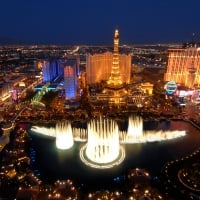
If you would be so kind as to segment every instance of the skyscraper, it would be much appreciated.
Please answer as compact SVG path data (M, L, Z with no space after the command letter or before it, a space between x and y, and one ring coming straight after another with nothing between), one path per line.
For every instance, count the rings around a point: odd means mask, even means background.
M87 83L90 84L91 84L103 81L101 80L107 81L109 78L111 74L112 64L113 57L113 53L111 52L106 52L104 53L91 55L87 55L86 60L86 73ZM130 83L130 79L131 71L130 73L131 67L131 55L123 54L119 54L119 63L120 67L119 69L121 77L122 82L126 83Z
M86 76L87 84L95 84L93 83L101 82L102 80L107 81L110 75L112 63L112 53L110 52L106 52L104 53L91 55L87 55L86 60Z
M55 79L59 76L63 74L63 68L61 64L61 61L59 60L47 60L49 61L45 60L47 61L43 61L41 65L42 65L43 81L44 83L49 82L53 82L54 80Z
M43 78L43 82L49 82L50 80L50 63L47 61L43 61L42 64L42 70Z
M200 48L195 46L191 47L179 49L170 49L169 51L167 69L164 78L165 81L173 81L177 83L178 84L185 86L189 88L199 87L200 85Z
M77 59L70 59L72 60L68 60L62 64L64 64L64 79L65 97L67 99L75 99L77 95L78 78L79 64Z

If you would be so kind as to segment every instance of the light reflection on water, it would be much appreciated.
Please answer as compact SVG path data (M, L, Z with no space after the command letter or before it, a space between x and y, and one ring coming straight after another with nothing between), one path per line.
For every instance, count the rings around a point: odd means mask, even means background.
M126 157L122 164L112 169L101 170L93 169L85 165L80 161L79 154L79 149L85 143L80 143L76 142L73 148L67 151L62 151L57 149L55 143L55 139L42 136L34 136L30 134L33 139L33 147L36 152L35 161L32 167L39 170L41 179L45 181L49 181L53 182L58 179L63 179L70 178L79 182L80 183L88 184L97 187L97 185L100 187L108 185L112 182L113 178L119 175L126 173L129 169L138 167L147 169L153 175L158 175L163 165L168 161L180 158L192 152L200 146L200 132L188 123L181 121L164 121L155 123L149 122L144 122L144 129L152 130L154 129L177 130L186 130L188 134L186 136L172 140L160 142L140 144L125 144Z

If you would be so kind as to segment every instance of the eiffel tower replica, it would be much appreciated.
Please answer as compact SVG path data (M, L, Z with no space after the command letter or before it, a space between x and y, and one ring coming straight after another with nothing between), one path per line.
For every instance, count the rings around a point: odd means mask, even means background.
M118 29L116 29L114 35L114 49L112 63L111 74L109 78L103 91L103 93L108 95L109 97L109 103L114 104L121 104L125 103L125 99L127 95L127 90L126 92L125 86L122 81L120 74L119 55L119 33Z

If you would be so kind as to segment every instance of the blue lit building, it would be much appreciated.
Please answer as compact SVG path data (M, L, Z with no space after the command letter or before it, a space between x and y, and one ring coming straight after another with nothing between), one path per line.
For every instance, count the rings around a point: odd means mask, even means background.
M67 60L64 64L64 79L65 97L67 99L75 99L77 95L78 79L79 67L79 63L78 59L69 59L71 60Z
M45 61L42 62L43 83L43 84L48 83L50 84L48 90L49 90L53 89L52 85L59 84L59 82L63 81L64 79L64 84L65 96L66 100L75 99L76 99L77 95L78 84L79 66L79 62L80 64L79 58L73 58L69 59L61 59Z
M42 65L43 81L44 83L49 82L54 82L54 80L55 80L62 75L63 75L63 68L62 64L60 60L52 60L48 61L43 61Z
M43 61L42 64L42 68L43 82L50 82L50 65L48 61Z

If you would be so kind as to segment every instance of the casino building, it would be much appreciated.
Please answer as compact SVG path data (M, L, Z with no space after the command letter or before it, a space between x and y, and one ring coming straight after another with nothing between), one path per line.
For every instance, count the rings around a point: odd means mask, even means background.
M113 53L109 52L105 52L105 53L90 55L92 54L87 55L86 60L86 73L87 83L90 84L91 84L103 81L101 80L107 81L109 78L111 73L113 57ZM131 59L131 55L123 54L119 54L119 61L120 67L119 69L122 81L122 82L129 83L130 81Z
M46 60L41 63L42 67L43 81L44 83L51 82L56 78L62 75L63 73L63 67L60 60Z
M63 63L64 69L64 79L65 97L67 99L75 99L77 96L78 78L79 70L79 60L77 59L70 59Z
M114 36L114 49L112 61L111 73L108 80L107 79L106 85L103 91L103 94L108 95L109 101L109 103L116 104L122 104L126 103L127 93L127 89L126 91L124 83L122 80L120 72L119 52L119 32L116 28Z
M91 84L99 82L103 81L101 80L107 81L110 77L111 73L113 73L113 65L117 65L117 70L120 74L120 78L123 83L128 83L130 82L131 68L131 55L129 54L119 54L119 31L115 29L114 47L114 51L113 53L109 52L105 52L105 53L90 55L92 54L87 55L86 60L86 76L87 84ZM118 63L113 63L113 57L115 57L115 62L118 61L116 62Z
M167 68L164 78L164 81L166 81L166 90L168 95L172 95L177 98L177 102L181 105L185 105L186 102L191 101L195 103L199 103L200 101L200 47L196 44L190 44L190 46L186 46L185 48L173 49L169 49L168 61ZM175 91L173 85L177 85ZM173 83L172 85L170 84Z
M43 84L48 83L54 84L52 83L54 83L58 85L60 82L60 81L64 79L64 83L65 97L67 99L75 99L77 94L78 79L79 71L79 64L80 62L78 58L72 58L68 59L60 59L50 60L46 60L41 63L42 68L43 80Z
M169 81L173 81L175 82L179 85L184 86L188 88L199 88L200 86L200 47L194 46L191 47L178 49L171 49L169 50L168 59L167 70L165 74L164 79L167 83Z
M118 29L116 29L114 35L114 50L112 54L111 53L107 53L98 55L90 56L87 59L87 69L86 71L88 84L97 82L101 80L106 80L106 83L102 92L97 94L96 93L95 99L96 97L96 101L102 101L106 102L110 104L120 105L126 103L127 95L127 91L125 88L125 84L130 82L131 66L131 57L129 56L121 56L120 58L119 51L119 33ZM123 63L123 67L121 67L120 63ZM121 57L121 62L120 60Z

